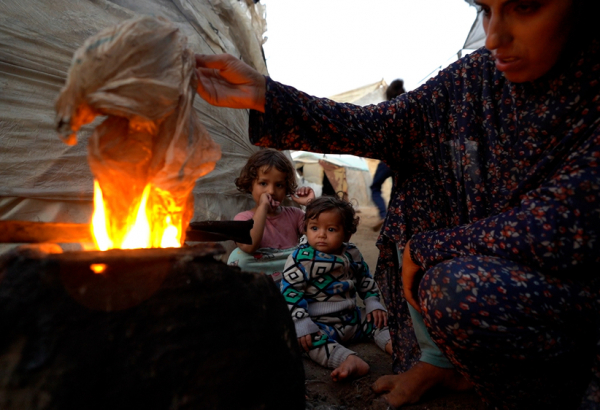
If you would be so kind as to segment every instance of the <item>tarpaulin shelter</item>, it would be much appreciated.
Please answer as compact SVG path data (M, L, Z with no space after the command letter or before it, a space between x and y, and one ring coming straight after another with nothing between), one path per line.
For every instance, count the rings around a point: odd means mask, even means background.
M371 204L370 190L371 176L367 162L363 158L350 155L322 154L302 151L292 151L291 155L297 170L301 170L300 175L300 185L313 187L318 197L322 194L322 186L323 176L326 175L333 187L334 191L345 199L350 201L356 206L367 206Z
M363 106L373 104L377 104L386 100L385 93L388 85L384 79L380 80L380 81L370 84L348 91L328 97L330 99L342 103L350 103Z
M252 1L218 0L176 0L165 2L158 0L56 0L43 2L31 0L7 0L0 4L0 219L6 219L46 222L89 223L92 210L93 179L87 163L87 139L99 120L82 128L77 145L69 146L62 143L56 132L54 103L65 81L74 53L86 39L105 28L140 15L160 16L174 22L188 40L188 45L194 52L206 54L229 53L240 58L264 74L268 74L262 51L263 35L266 29L263 6ZM248 142L248 111L212 107L200 98L195 98L194 108L213 139L221 146L222 156L214 171L198 180L194 189L195 205L194 220L217 220L232 219L237 212L253 207L251 198L236 191L234 181L249 155L257 149Z
M486 37L482 22L483 20L483 15L482 11L478 11L476 18L471 28L463 46L458 56L460 59L464 54L464 50L474 50L480 48L484 46Z

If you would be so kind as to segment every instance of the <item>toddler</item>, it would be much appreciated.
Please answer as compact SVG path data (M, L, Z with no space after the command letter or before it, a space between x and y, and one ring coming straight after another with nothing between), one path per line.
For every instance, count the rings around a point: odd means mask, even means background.
M298 244L299 239L303 232L303 225L304 213L300 208L281 206L282 201L289 196L298 204L304 205L315 197L313 189L306 187L297 188L295 168L292 163L282 152L271 149L263 149L253 154L248 160L235 182L239 191L250 193L256 205L250 210L239 213L233 219L242 221L253 219L254 224L250 234L252 238L252 245L237 243L238 248L233 251L229 257L228 264L236 266L248 271L261 272L271 276L276 282L280 282L282 269L288 256Z
M348 242L352 234L356 232L358 219L351 204L336 197L325 196L311 201L307 206L303 226L307 238L288 258L284 269L281 290L294 321L299 344L312 360L326 367L334 369L331 375L334 381L365 375L369 370L368 364L341 344L367 337L372 338L381 349L391 354L391 345L387 322L387 312L380 302L379 290L357 247ZM356 296L357 291L364 301L366 308L357 307Z

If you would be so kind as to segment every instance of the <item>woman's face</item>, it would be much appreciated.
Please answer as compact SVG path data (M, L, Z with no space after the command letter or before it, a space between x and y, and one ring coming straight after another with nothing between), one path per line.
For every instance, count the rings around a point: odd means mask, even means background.
M486 33L486 48L493 52L498 70L503 72L508 80L519 83L536 80L548 72L557 61L565 45L572 26L573 0L475 0L484 13L483 27Z

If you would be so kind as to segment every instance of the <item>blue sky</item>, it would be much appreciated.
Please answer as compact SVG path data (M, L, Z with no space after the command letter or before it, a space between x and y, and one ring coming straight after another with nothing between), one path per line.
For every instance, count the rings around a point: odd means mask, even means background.
M461 49L476 15L476 10L462 0L259 0L266 6L267 38L264 49L270 75L273 79L320 97L326 97L385 79L389 83L396 78L404 78L406 90L416 88L420 81L441 66L445 66L455 59L456 52Z

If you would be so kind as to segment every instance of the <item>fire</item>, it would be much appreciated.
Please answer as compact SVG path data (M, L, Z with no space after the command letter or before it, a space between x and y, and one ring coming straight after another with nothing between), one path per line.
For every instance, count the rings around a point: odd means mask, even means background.
M94 211L91 226L94 239L97 248L102 251L117 248L124 249L181 247L182 230L182 210L178 207L169 193L149 184L144 189L138 204L132 207L132 211L125 219L125 224L122 228L111 221L111 216L103 198L103 194L98 181L94 180Z

